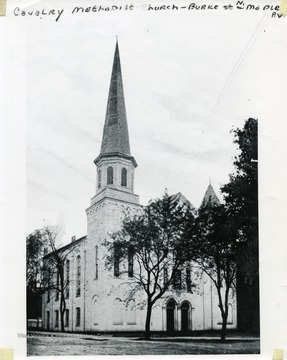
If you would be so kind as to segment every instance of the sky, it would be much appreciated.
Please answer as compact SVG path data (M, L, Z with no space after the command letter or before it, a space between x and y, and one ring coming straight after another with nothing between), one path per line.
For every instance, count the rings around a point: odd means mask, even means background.
M237 150L230 132L232 128L242 127L245 120L251 117L258 118L258 65L255 60L261 55L258 39L264 36L264 28L272 19L263 12L245 13L242 27L243 16L239 10L228 14L222 10L215 12L150 12L139 10L128 12L70 14L73 6L65 6L65 11L59 20L31 18L29 22L23 16L19 21L26 22L27 84L27 234L47 224L60 224L63 228L63 243L68 242L73 235L80 237L86 234L86 210L96 190L96 167L92 162L99 154L116 39L118 36L131 149L138 164L135 176L135 193L139 195L141 204L147 204L149 199L162 196L166 187L170 194L181 192L195 207L199 207L210 180L221 200L220 186L228 181L228 176L234 170L232 162ZM43 8L33 4L30 9Z

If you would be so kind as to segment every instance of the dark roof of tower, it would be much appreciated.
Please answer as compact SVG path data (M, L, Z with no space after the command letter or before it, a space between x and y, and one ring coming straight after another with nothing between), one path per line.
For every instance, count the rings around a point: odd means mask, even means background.
M120 153L126 155L130 155L130 150L128 130L124 97L123 85L118 42L117 40L115 51L110 85L107 105L104 129L103 134L101 148L101 154Z
M220 202L210 182L206 191L202 202L200 207L203 207L209 204L216 205L220 205Z

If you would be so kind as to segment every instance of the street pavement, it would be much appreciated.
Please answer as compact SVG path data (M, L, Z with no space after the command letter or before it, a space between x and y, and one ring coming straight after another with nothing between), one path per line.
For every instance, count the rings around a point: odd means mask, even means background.
M230 338L223 344L220 340L213 337L167 337L153 338L149 341L143 340L137 337L116 337L106 334L91 335L62 333L35 333L27 337L27 356L34 356L73 355L168 355L191 354L256 354L260 353L260 347L259 338L235 337Z

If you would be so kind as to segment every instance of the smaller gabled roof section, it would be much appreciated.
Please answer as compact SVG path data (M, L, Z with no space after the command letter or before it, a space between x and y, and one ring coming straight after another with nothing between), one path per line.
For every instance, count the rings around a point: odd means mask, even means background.
M56 252L62 252L67 250L72 247L75 247L83 242L87 237L88 236L84 236L71 242L57 249ZM44 258L49 256L50 253L49 253L45 255Z
M179 203L188 206L190 210L195 211L196 211L196 209L190 201L186 199L186 197L180 192L177 193L173 195L171 195L171 199L174 201L180 202Z
M220 202L210 182L206 191L202 202L200 207L204 207L208 205L220 205Z

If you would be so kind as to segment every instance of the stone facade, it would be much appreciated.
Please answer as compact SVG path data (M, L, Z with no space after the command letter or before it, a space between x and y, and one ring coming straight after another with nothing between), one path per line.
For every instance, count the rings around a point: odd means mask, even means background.
M66 295L65 329L68 331L89 332L143 331L146 317L145 294L142 290L137 292L129 299L129 290L133 285L133 279L126 273L115 276L114 269L108 269L105 264L105 258L107 254L106 240L110 240L110 234L120 229L124 216L138 214L142 211L138 196L134 194L134 180L136 161L130 154L130 150L124 100L119 53L117 44L115 55L102 144L101 152L95 161L97 168L97 189L96 194L91 200L90 207L86 210L87 218L87 236L70 245L74 248L66 259L65 270L65 277L69 279L69 286ZM189 275L194 286L191 291L183 286L179 290L171 287L155 305L152 312L151 325L151 331L187 331L221 329L221 318L216 290L209 278L202 273L198 272L195 265L190 264L191 273ZM54 290L43 295L42 310L43 328L53 330L60 330L59 300ZM230 298L230 312L228 322L228 328L236 328L236 298L234 293ZM207 193L207 197L217 198L210 184ZM178 194L182 201L187 202L183 195ZM119 266L126 266L122 262Z

